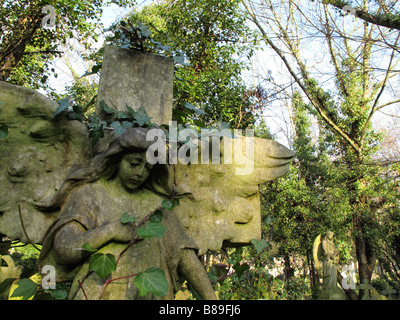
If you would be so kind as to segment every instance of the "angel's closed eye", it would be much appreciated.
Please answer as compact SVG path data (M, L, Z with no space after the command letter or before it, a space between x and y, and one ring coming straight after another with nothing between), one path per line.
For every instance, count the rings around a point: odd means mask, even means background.
M55 129L53 125L48 121L41 120L43 121L38 121L31 129L29 134L33 139L38 140L46 140L50 138L55 136Z

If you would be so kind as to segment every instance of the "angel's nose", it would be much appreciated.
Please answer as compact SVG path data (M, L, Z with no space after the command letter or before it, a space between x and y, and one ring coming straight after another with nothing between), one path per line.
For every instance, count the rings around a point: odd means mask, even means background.
M8 170L9 175L19 177L23 177L27 175L28 173L28 169L27 165L21 162L16 162L11 165L10 166Z

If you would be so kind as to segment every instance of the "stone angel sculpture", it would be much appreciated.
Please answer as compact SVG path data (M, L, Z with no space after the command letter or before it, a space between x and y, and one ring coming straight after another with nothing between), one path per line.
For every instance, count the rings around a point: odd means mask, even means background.
M67 281L72 282L69 299L172 299L185 279L205 299L216 299L213 288L198 257L209 250L219 250L222 246L247 245L252 239L261 237L261 222L258 184L279 177L287 172L294 155L292 151L273 141L254 138L255 156L251 174L239 176L235 175L235 168L243 164L197 164L189 166L185 164L150 164L146 158L146 151L153 142L146 139L149 129L139 127L126 130L122 135L112 138L102 152L94 154L88 136L88 129L82 122L61 117L52 117L58 105L36 91L0 82L0 124L8 127L8 137L0 139L0 232L10 238L43 245L39 264L55 266L57 282ZM135 275L155 266L163 271L168 288L161 297L151 293L141 296L134 280ZM117 258L116 268L108 277L108 282L92 271L90 264L91 250L85 249L85 244L98 253L109 254ZM165 229L163 236L146 239L137 236L137 226L146 221L156 212L162 215L162 224ZM172 210L165 210L161 205L164 199L179 199L179 205ZM136 222L123 223L120 218L123 213L134 218ZM221 156L230 150L222 148Z
M339 252L335 245L333 241L334 236L333 232L328 230L324 235L318 235L314 242L313 253L315 265L318 273L323 278L322 289L318 299L327 300L340 300L344 299L344 294L337 285L337 270L339 258Z

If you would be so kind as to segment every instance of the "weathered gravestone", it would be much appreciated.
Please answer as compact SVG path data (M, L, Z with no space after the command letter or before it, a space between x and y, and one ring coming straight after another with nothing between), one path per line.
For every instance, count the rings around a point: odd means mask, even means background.
M209 154L221 161L200 161L189 165L168 151L170 146L160 131L156 128L131 127L118 136L111 131L93 154L86 126L75 120L69 121L64 117L51 118L58 106L37 92L0 82L0 123L9 126L9 136L0 140L0 232L13 239L43 244L40 260L41 265L55 266L57 281L72 281L70 299L151 299L155 298L172 299L184 279L205 299L215 299L214 292L198 256L210 250L218 250L223 246L243 245L261 237L260 203L258 185L283 175L287 172L294 155L292 151L273 141L250 137L224 137ZM161 122L171 121L173 64L169 59L135 53L122 49L112 47L107 49L104 58L99 97L119 111L123 110L125 101L133 109L144 107L149 115ZM151 275L153 280L163 282L162 287L140 296L138 276ZM115 269L110 275L92 271L94 254L105 264L116 259ZM166 161L149 162L157 142L158 158L166 150ZM162 203L176 204L180 204L172 209Z
M99 100L103 100L108 105L115 108L119 111L126 111L126 104L137 111L142 106L152 118L152 122L160 124L168 124L172 117L173 88L174 66L174 60L155 55L133 50L126 50L113 46L106 46L104 55L105 59L102 68L102 75L99 86ZM101 114L101 108L97 111Z

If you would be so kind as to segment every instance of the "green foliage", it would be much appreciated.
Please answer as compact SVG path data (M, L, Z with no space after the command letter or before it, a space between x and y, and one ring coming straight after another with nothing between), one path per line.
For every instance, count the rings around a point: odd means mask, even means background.
M89 114L94 112L95 106L97 99L98 83L94 81L92 83L86 79L81 79L74 76L75 80L71 86L66 87L66 91L65 96L71 98L75 104L80 106L83 110L82 109L82 113L87 113Z
M115 1L104 1L100 0L92 1L55 0L13 1L5 0L0 7L0 69L6 73L2 75L9 82L37 89L41 88L48 89L48 81L50 72L57 76L55 70L49 68L49 63L52 58L63 53L58 51L58 46L67 44L68 39L75 39L86 48L90 48L98 38L96 30L101 27L100 19L104 6L112 2L117 4L126 6L131 5L134 1L119 0ZM55 25L50 28L42 27L43 18L49 18L41 11L47 4L55 9ZM6 64L11 61L11 65Z
M278 253L272 244L265 250L257 252L257 244L265 242L263 241L253 241L253 246L249 247L232 249L229 254L229 258L226 262L233 267L234 272L220 278L220 282L216 287L218 291L218 297L222 300L302 300L309 299L311 295L310 287L307 279L302 277L286 279L283 281L281 276L274 278L267 269L273 267L272 258ZM210 277L215 284L218 278L215 274ZM215 269L211 269L210 273L215 273Z
M266 240L265 239L261 239L259 242L257 239L254 239L250 241L254 246L258 254L259 254L265 250L265 249L269 247L269 246Z
M104 280L110 273L116 270L116 260L114 255L110 254L107 254L97 253L93 255L92 255L90 260L89 269L95 272L99 275L100 278Z
M127 213L126 212L122 214L121 219L121 223L125 224L130 222L134 222L136 221L136 217L131 216Z
M67 97L68 98L64 98L59 101L58 102L59 105L56 111L53 113L52 118L56 118L58 116L62 113L70 110L74 104L71 98Z
M11 296L12 297L22 297L23 300L27 300L35 295L37 291L37 284L33 281L29 279L20 279L17 284L18 286L14 291Z
M68 291L65 285L61 284L56 284L56 289L52 290L51 292L51 296L53 299L60 300L65 300L68 296Z
M138 288L141 296L146 294L149 292L157 296L164 296L168 290L168 284L163 271L159 268L152 267L147 270L134 275L130 275L126 277L134 277L134 283ZM136 236L132 240L128 246L129 246L139 240L139 238L148 239L155 237L162 237L166 229L161 223L163 219L163 215L161 210L156 210L144 221L145 225L143 226L137 227L136 223L137 219L125 212L121 216L121 223L125 224L132 223L136 231ZM110 274L116 270L117 266L117 260L113 254L95 253L90 257L89 264L89 269L98 274L101 279L105 280ZM85 243L83 249L92 253L98 250L91 248L90 244ZM115 279L110 279L105 281L105 285L111 283Z
M149 222L145 227L141 227L137 229L137 233L139 237L147 239L150 238L157 237L161 237L163 236L166 229L163 225L158 222Z
M102 120L95 114L91 115L88 115L88 120L91 121L87 124L89 128L89 136L92 140L92 145L93 147L97 144L100 139L104 137L104 133L107 125L106 121Z
M221 119L229 124L234 128L244 128L254 121L249 107L251 102L246 98L246 88L240 75L245 66L244 61L238 61L237 54L251 56L256 42L248 43L252 33L245 23L245 18L239 11L239 1L235 0L218 1L214 0L190 1L164 1L158 4L152 4L132 13L127 19L131 28L140 22L147 26L146 34L151 34L152 40L147 39L148 47L160 53L160 48L164 49L164 55L173 57L176 61L174 88L174 104L173 117L180 123L189 123L196 126L204 127Z
M0 138L6 138L8 135L8 131L9 127L6 125L0 125Z
M142 126L152 127L153 125L150 121L151 119L143 107L142 107L135 111L126 104L126 111L118 111L110 107L102 100L99 104L100 108L106 115L108 120L103 120L95 113L86 114L87 108L84 108L78 104L71 98L67 97L62 99L58 102L59 106L52 116L54 118L58 117L63 114L67 114L68 118L72 120L79 120L84 122L89 128L89 137L91 138L93 148L99 141L99 140L105 136L105 130L114 130L116 135L121 135L129 128L136 126L144 127Z
M82 247L83 249L89 252L93 252L92 253L97 251L97 249L92 248L90 244L89 243L85 243Z
M149 222L156 223L161 223L163 220L163 214L161 210L155 210L155 211L151 216L150 215Z
M174 198L171 200L166 199L162 201L162 207L167 210L172 210L177 206L179 205L179 199L175 198Z
M143 272L137 274L134 280L134 284L138 287L141 297L149 292L157 296L163 296L167 294L169 286L167 281L165 277L164 271L159 268L152 267Z

